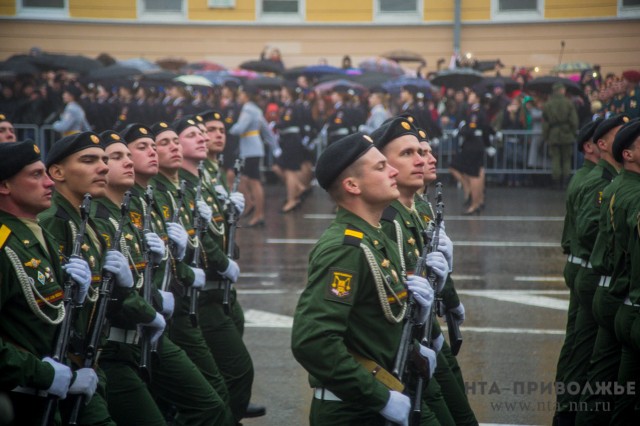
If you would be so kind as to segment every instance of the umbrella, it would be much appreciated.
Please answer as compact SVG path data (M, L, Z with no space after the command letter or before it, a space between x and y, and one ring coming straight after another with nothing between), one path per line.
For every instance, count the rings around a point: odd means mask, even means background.
M265 90L280 90L284 83L284 79L276 77L261 76L251 80L248 84L250 86Z
M474 90L481 92L488 92L492 91L493 87L501 84L504 88L504 91L508 93L521 88L519 83L511 78L507 77L499 76L493 77L485 77L484 79L474 86Z
M366 89L363 85L344 79L337 79L324 82L314 86L314 90L320 93L325 92L331 91L338 87L345 88L352 90L357 94L365 93Z
M228 71L205 71L201 72L198 72L197 75L200 75L208 79L213 85L217 86L221 86L230 81L237 83L239 86L241 83L241 79L237 77L231 76Z
M205 71L223 71L227 69L222 65L214 62L208 61L202 61L187 64L184 68L184 70Z
M327 65L313 65L305 67L302 73L304 75L311 78L319 78L326 75L345 75L345 70L333 66Z
M143 72L151 72L160 71L161 67L154 63L146 59L142 58L132 58L125 60L121 61L117 61L117 64L127 67L135 68Z
M96 60L82 55L69 55L43 53L33 57L33 62L42 68L56 70L66 70L72 72L83 73L87 73L93 70L103 67L103 64Z
M24 55L20 56L16 55L3 62L0 62L0 70L12 73L15 75L30 74L38 74L40 70L31 60L31 57Z
M283 68L282 65L276 62L268 60L253 60L249 61L246 61L240 64L239 68L246 70L258 72L279 74L283 72Z
M379 72L386 73L393 76L399 76L404 74L405 72L396 61L381 57L372 57L366 59L359 64L359 68L366 72L367 71Z
M348 79L364 86L369 89L380 87L394 77L388 74L384 73L376 72L368 72L358 75L351 75L347 76Z
M578 83L568 79L555 76L542 76L529 81L525 86L525 91L533 91L548 94L552 93L552 87L554 83L559 82L565 85L567 92L574 95L583 96L585 95Z
M179 75L173 72L164 70L146 73L141 76L140 81L155 82L159 83L172 82Z
M192 86L213 87L212 82L206 78L200 75L182 75L174 78L175 83L176 82L182 83L186 85Z
M290 80L294 80L298 78L300 76L304 74L303 72L306 67L307 69L307 66L296 66L298 67L294 67L284 70L282 74L283 77Z
M431 78L431 84L438 86L446 86L444 87L459 89L465 87L470 87L480 82L484 78L480 72L467 68L457 68L450 70L443 70L436 73L434 77Z
M432 85L430 81L425 79L409 77L399 77L388 81L381 86L391 94L397 94L401 92L402 87L412 85L417 87L421 91L428 97L431 95Z
M143 74L139 69L128 66L124 66L117 63L103 68L93 70L86 75L87 80L95 80L116 79L129 78Z
M382 57L398 62L419 62L423 64L427 64L426 63L425 59L420 55L414 52L409 51L405 50L392 50L394 51L387 52L381 55Z
M247 70L241 69L237 69L239 70L233 70L229 71L229 74L242 80L248 80L252 79L257 78L260 74L254 71Z
M555 74L564 73L578 73L585 70L590 70L594 68L590 63L582 62L573 62L571 63L565 63L557 65L552 68L551 73Z
M187 61L183 59L179 58L175 58L167 57L169 58L164 58L156 60L156 64L158 64L161 68L172 71L177 71L186 65Z

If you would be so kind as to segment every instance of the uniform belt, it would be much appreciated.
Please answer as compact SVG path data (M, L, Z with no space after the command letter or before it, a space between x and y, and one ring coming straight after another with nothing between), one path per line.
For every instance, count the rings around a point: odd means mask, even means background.
M318 387L314 389L314 397L319 400L330 401L343 401L333 393L327 389Z
M592 265L590 261L582 260L581 261L581 266L588 269L592 269Z
M207 281L201 291L218 290L224 289L224 286L225 282L223 281Z
M279 130L279 133L282 134L287 134L298 133L301 131L300 127L296 126L293 126L285 128Z
M259 130L251 130L241 134L241 137L257 136L260 134Z
M341 128L328 133L331 136L345 136L349 134L349 130L346 128Z
M583 260L577 256L571 255L569 255L567 259L567 262L580 265L581 264Z
M131 330L114 327L110 327L109 332L107 339L109 341L130 344L137 344L139 341L139 336L137 330Z
M610 276L602 276L601 275L600 280L598 285L601 287L605 287L606 288L610 287L612 277Z
M636 307L640 307L640 304L636 304L632 303L629 296L627 296L624 301L624 304L629 306Z
M34 388L28 387L18 386L11 390L13 392L25 394L33 396L43 397L47 397L49 393L45 390L39 390Z

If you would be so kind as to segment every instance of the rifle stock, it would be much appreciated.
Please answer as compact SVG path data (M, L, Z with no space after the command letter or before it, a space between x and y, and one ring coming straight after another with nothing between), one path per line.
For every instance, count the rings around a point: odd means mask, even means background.
M139 371L144 381L149 383L151 378L151 358L150 360L151 349L150 334L144 326L141 332L141 351L139 365ZM145 267L143 275L143 297L147 303L152 304L152 294L153 290L152 273L152 262L150 249L143 235L142 242ZM146 207L143 219L143 234L151 233L151 212L153 208L154 201L153 190L152 186L147 186L144 196Z
M235 237L237 226L238 216L238 212L235 206L228 197L226 202L229 212L227 221L229 225L229 231L227 251L227 255L230 259L234 259L235 255L234 249L235 245ZM228 315L230 312L230 301L231 281L226 278L222 281L224 283L222 303L224 312ZM235 162L234 167L235 175L231 193L237 192L240 180L241 173L244 166L244 159L237 158Z
M200 253L202 249L202 243L201 239L205 229L208 225L200 218L197 206L198 201L202 200L202 190L204 171L204 162L200 161L198 168L198 184L196 188L196 194L194 204L193 214L192 214L195 232L195 240L197 241L197 245L194 250L193 258L191 266L195 268L200 268ZM197 327L198 323L197 314L197 310L198 290L192 287L190 287L188 292L190 300L189 316L193 327Z

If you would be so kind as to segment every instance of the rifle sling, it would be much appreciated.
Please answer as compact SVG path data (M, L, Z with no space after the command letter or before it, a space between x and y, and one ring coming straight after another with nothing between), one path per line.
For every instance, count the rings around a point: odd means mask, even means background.
M350 350L348 351L358 363L359 363L372 374L374 378L391 390L402 392L404 391L404 385L394 376L376 362L360 355Z

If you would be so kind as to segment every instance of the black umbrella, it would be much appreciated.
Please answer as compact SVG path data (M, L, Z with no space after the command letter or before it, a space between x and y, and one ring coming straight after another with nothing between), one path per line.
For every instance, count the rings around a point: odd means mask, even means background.
M0 70L13 73L14 75L33 74L38 74L40 70L32 61L32 57L26 55L18 56L16 55L3 62L0 62Z
M170 71L164 70L160 71L148 72L143 74L140 79L140 81L153 82L160 83L171 82L175 78L180 75Z
M425 64L426 62L424 58L420 54L413 52L405 50L394 50L389 52L383 53L381 56L385 58L393 60L397 62L419 62Z
M307 66L298 66L296 67L288 68L282 72L282 76L286 79L290 80L294 80L298 78L300 76L304 74L304 72L303 72Z
M493 77L486 77L481 81L473 87L475 91L480 92L491 92L494 87L501 85L504 87L504 91L508 93L521 88L519 83L511 78L507 77L499 76Z
M383 86L383 84L394 78L394 77L386 73L376 72L367 72L362 74L356 75L350 75L344 76L349 80L353 81L362 85L369 89Z
M95 80L114 79L129 78L137 76L143 73L139 69L118 64L114 64L103 68L93 70L86 75L87 79Z
M279 90L283 86L284 82L283 78L275 77L262 76L248 81L247 85L261 89L266 90Z
M84 74L96 69L103 67L103 64L96 60L82 55L69 55L44 53L33 57L33 62L42 68L56 70L65 70Z
M246 70L265 73L270 73L279 74L283 72L283 68L281 64L273 61L267 60L252 60L250 61L246 61L240 64L239 68Z
M479 82L483 79L483 75L479 72L468 68L457 68L450 70L443 70L436 73L434 77L431 78L431 84L438 86L444 86L448 88L460 89L466 87L471 87Z
M568 79L555 76L544 76L533 79L525 85L525 90L547 94L552 94L552 86L557 82L561 83L566 87L567 93L580 96L584 96L584 93L578 83Z

